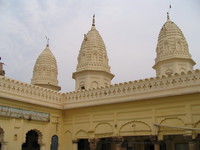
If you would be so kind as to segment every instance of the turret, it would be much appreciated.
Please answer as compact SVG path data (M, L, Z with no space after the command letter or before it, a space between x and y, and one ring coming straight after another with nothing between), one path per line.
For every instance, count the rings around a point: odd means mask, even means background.
M57 91L59 91L61 89L58 85L58 79L57 81L58 72L56 60L54 56L49 48L49 44L48 43L45 49L44 49L37 59L34 67L32 80L31 81L32 84L37 85L42 87L51 89Z
M93 21L91 30L86 34L85 33L84 37L79 53L78 60L78 64L76 68L76 72L74 72L72 76L76 81L76 90L87 89L110 85L112 80L114 76L110 71L110 68L108 64L108 58L105 45L101 36L97 30L96 31L95 22L95 16L93 16Z
M170 20L169 15L168 13L167 16L167 20L166 22L161 29L159 34L157 46L156 50L157 56L155 60L155 64L153 67L156 71L156 75L158 76L175 74L176 73L186 72L190 70L193 70L193 66L196 64L191 57L189 51L187 42L182 32L176 24Z

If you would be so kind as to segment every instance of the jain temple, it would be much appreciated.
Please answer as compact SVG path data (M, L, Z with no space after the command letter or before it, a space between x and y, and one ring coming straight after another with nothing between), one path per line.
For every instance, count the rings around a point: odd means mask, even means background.
M0 150L200 150L200 70L193 70L195 63L189 51L187 42L181 29L167 16L166 21L160 30L157 43L155 63L153 67L156 73L155 77L115 84L110 84L115 75L110 71L109 60L103 39L100 34L95 25L95 18L93 18L91 29L84 36L77 59L78 60L76 70L72 73L72 77L75 81L75 90L70 92L63 93L58 83L58 75L57 62L48 43L37 59L36 59L30 84L6 77L2 61L0 64Z

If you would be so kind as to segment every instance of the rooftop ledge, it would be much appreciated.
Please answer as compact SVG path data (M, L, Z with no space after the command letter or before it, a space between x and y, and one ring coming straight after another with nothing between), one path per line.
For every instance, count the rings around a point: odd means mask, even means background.
M12 100L21 101L26 103L30 103L43 106L59 109L68 109L100 105L116 103L120 103L147 99L163 97L194 93L200 93L200 70L194 70L186 73L176 74L169 76L164 76L144 79L121 83L112 85L105 87L101 87L93 89L76 91L64 93L57 92L52 90L33 85L18 81L2 76L0 76L0 97L7 98Z

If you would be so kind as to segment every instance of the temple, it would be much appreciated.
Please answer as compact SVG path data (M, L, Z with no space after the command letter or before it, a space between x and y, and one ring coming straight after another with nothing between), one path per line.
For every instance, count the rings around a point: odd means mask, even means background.
M165 22L160 31L157 42L155 63L153 67L156 73L156 77L148 77L144 79L121 83L113 84L111 82L114 77L110 70L109 61L104 41L96 27L94 15L93 18L91 28L87 34L85 34L80 49L77 61L77 66L71 76L75 81L75 87L74 91L64 93L60 91L61 87L59 87L57 62L48 43L36 60L33 70L33 75L30 83L26 83L6 77L2 62L0 62L0 150L107 150L200 150L200 70L193 70L195 63L190 53L187 42L181 29L171 20L168 14Z

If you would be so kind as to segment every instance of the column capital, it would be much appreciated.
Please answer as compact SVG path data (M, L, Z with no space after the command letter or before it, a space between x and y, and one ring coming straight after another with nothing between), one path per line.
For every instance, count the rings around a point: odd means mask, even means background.
M79 140L77 139L75 139L71 141L73 142L71 143L75 144L79 142Z

